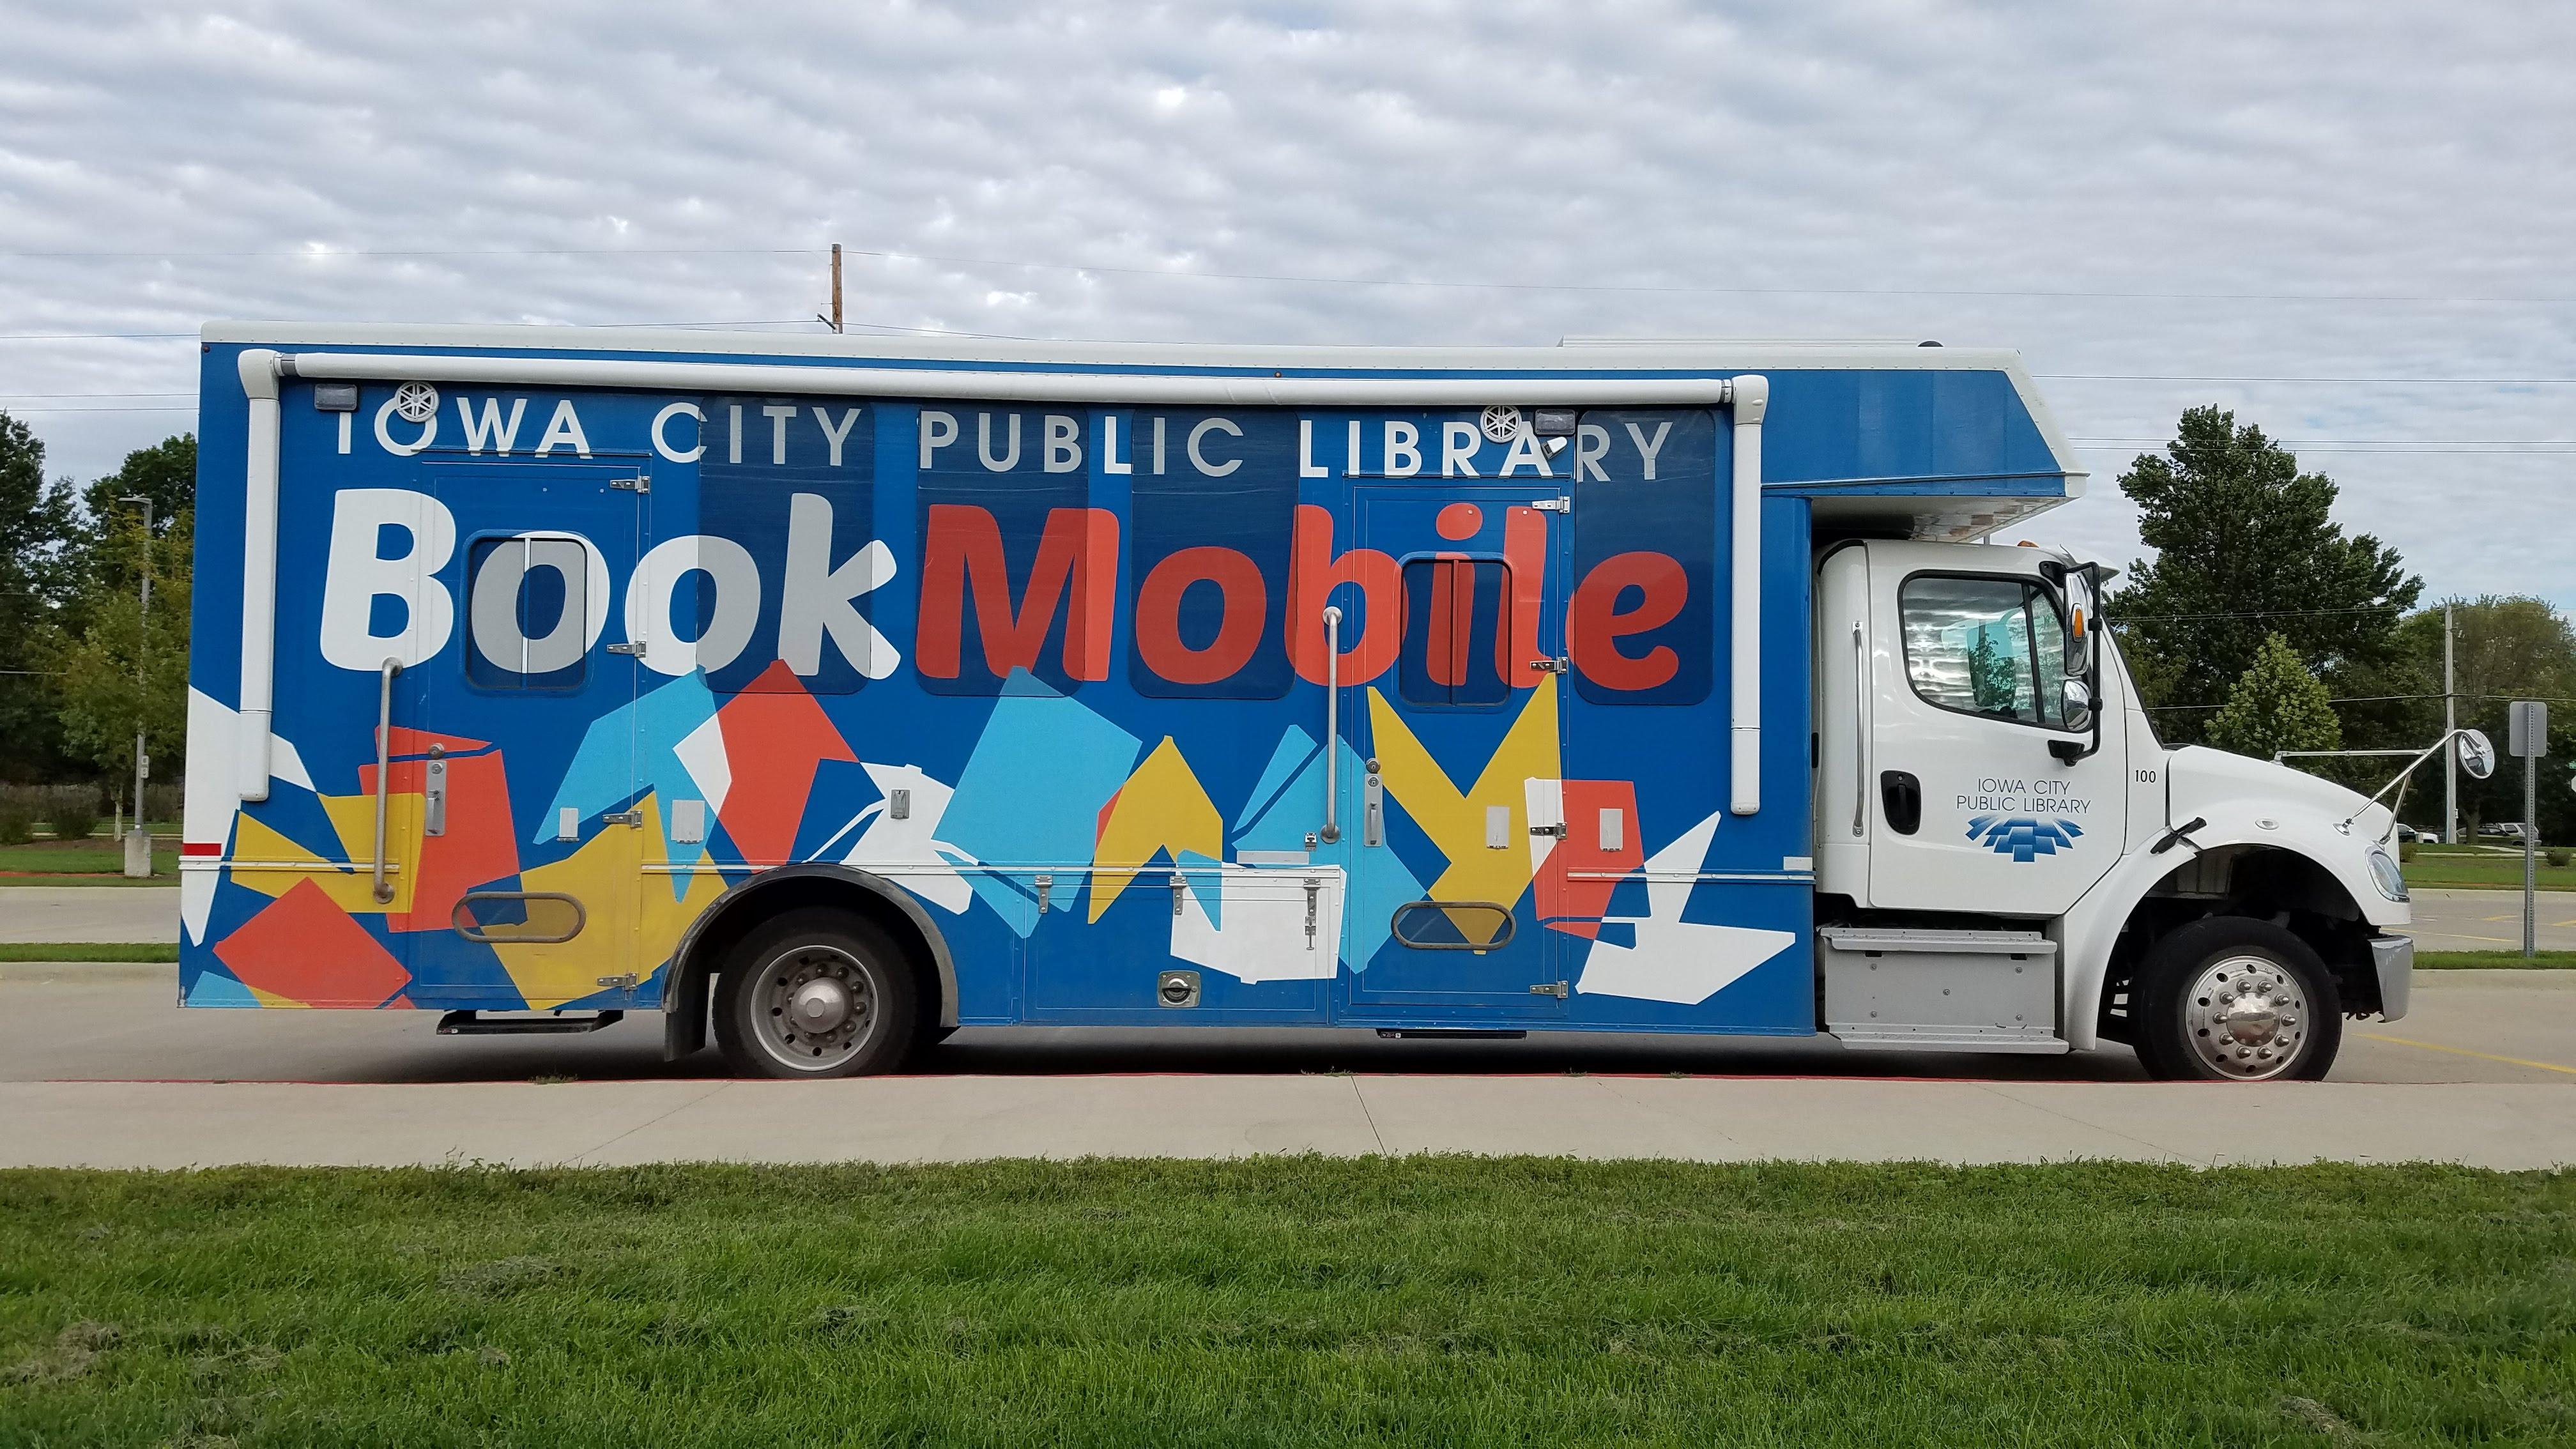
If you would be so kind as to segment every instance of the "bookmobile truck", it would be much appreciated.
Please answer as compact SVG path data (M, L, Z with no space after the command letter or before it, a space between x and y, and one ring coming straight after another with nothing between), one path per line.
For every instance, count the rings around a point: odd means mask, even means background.
M1069 345L515 328L239 324L205 329L180 986L188 1007L429 1008L446 1031L583 1030L658 1008L675 1058L716 1042L737 1072L803 1078L885 1071L959 1025L1365 1026L1403 1035L1578 1030L1834 1037L1849 1048L2059 1053L2125 1041L2157 1076L2253 1080L2324 1075L2346 1016L2401 1016L2413 966L2389 811L2315 777L2221 752L2160 745L2097 613L2101 565L1985 539L2081 492L2083 475L2013 352L1880 344L1575 343L1531 350Z

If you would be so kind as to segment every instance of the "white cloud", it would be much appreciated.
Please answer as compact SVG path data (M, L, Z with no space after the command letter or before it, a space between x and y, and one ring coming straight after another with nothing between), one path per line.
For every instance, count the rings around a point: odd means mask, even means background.
M2021 347L2072 436L2158 439L2184 405L2218 400L2288 439L2345 485L2346 518L2397 543L2439 590L2532 589L2572 603L2569 448L2484 455L2347 448L2341 440L2571 439L2576 387L2197 380L2264 378L2576 378L2576 290L2562 276L2576 193L2563 159L2576 136L2576 11L2523 4L2347 5L1978 6L1898 0L1700 6L1656 0L1571 11L1535 1L1185 5L446 3L436 12L254 0L216 12L105 0L78 7L0 3L0 333L191 332L210 316L787 323L824 306L822 245L847 243L848 315L867 324L1186 340L1547 342L1564 333L1926 337ZM66 471L92 475L188 414L34 412L35 407L184 403L184 397L62 402L34 393L188 391L195 349L185 340L0 342L0 406L26 409ZM2136 543L2111 479L2141 443L2087 443L2095 495L2031 530L2128 559ZM1545 288L1320 285L1165 275L1174 272L1549 285Z

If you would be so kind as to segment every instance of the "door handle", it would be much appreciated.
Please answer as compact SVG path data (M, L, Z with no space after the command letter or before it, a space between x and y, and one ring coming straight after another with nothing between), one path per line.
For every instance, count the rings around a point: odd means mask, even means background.
M387 877L387 810L390 768L390 721L393 681L403 666L398 659L387 657L380 667L379 721L376 732L376 772L373 811L374 837L373 864L373 898L380 904L391 903L395 890Z
M1321 841L1330 845L1342 838L1337 821L1338 794L1338 632L1342 614L1337 606L1327 605L1322 612L1326 638L1327 694L1327 726L1323 743L1327 772L1326 818L1320 832Z
M428 747L424 770L423 834L430 837L443 836L445 832L445 814L448 791L448 766L442 745L433 744Z
M1890 770L1882 773L1880 777L1884 817L1891 830L1901 835L1913 835L1921 825L1922 793L1919 779L1910 772Z

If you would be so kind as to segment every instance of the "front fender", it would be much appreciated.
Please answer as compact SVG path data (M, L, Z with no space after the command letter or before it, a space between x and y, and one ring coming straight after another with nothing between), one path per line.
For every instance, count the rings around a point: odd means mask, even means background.
M2064 966L2064 1011L2060 1026L2072 1049L2087 1050L2099 1045L2098 1027L2110 956L2119 935L2143 899L2171 873L2206 851L2235 846L2283 851L2314 864L2340 887L2359 918L2382 932L2411 923L2409 905L2385 899L2370 878L2365 854L2376 835L2362 833L2369 820L2355 822L2351 835L2335 830L2336 819L2281 807L2274 801L2208 806L2195 812L2208 822L2161 856L2144 847L2127 854L2058 921L2055 932Z

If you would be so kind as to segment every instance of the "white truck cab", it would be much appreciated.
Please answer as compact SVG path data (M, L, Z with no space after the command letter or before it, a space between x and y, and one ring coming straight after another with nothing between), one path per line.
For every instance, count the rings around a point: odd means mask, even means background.
M2158 739L2094 607L2103 570L2038 548L1865 539L1820 550L1814 608L1815 818L1821 1026L1852 1047L2060 1052L2125 1041L2157 1077L2250 1080L2322 1077L2337 1053L2343 1016L2402 1016L2412 967L2407 891L2388 845L2392 814L2350 790L2285 767L2202 747L2168 749Z

